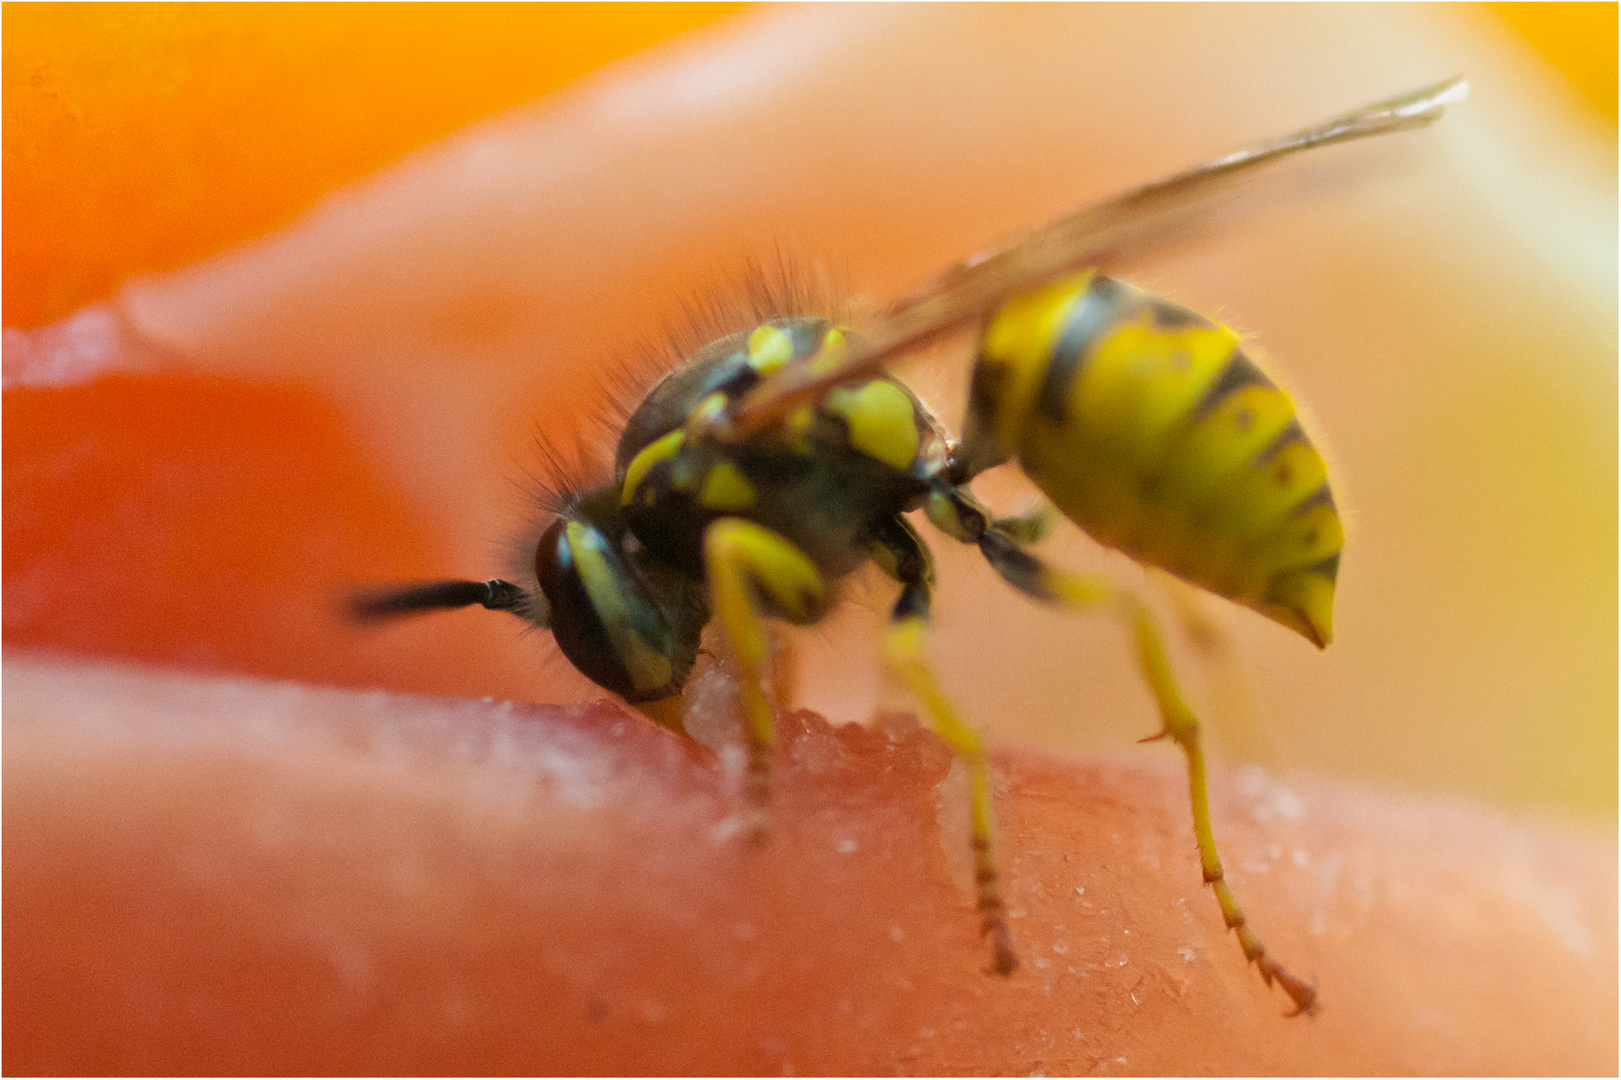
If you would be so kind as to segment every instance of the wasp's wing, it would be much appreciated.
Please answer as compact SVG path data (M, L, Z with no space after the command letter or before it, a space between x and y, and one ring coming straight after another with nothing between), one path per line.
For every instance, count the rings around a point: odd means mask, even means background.
M1456 78L1344 114L1281 138L1262 142L1084 207L1019 238L953 266L878 317L856 327L860 344L837 369L813 375L801 364L783 368L742 399L725 422L739 435L755 431L841 382L876 370L891 356L971 320L983 318L1013 296L1031 290L1068 271L1097 263L1157 239L1169 225L1199 211L1261 166L1313 148L1426 126L1440 117L1445 107L1467 97L1467 82Z

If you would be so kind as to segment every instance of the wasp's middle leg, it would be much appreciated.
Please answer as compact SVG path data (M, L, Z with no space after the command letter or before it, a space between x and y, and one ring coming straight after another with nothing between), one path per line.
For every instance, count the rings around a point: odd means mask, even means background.
M1023 549L1012 536L995 525L970 495L958 488L943 487L931 493L926 507L931 521L952 536L976 545L1006 582L1035 598L1079 610L1097 610L1122 620L1134 635L1139 665L1162 713L1163 730L1148 740L1170 737L1183 750L1187 764L1194 828L1204 881L1213 889L1227 926L1236 932L1246 958L1255 963L1268 986L1276 979L1295 1005L1295 1013L1312 1013L1316 1003L1315 988L1282 968L1251 928L1226 879L1211 825L1205 760L1198 719L1181 692L1165 649L1163 635L1149 608L1138 595L1099 575L1079 574L1055 568Z
M750 756L745 790L755 812L749 831L757 838L764 835L764 809L769 800L775 739L775 711L761 684L771 666L771 646L765 618L772 614L799 623L813 622L825 610L827 594L823 579L807 555L784 537L762 526L740 518L720 518L708 526L704 536L704 554L712 611L741 672L741 688Z
M888 574L903 584L884 639L885 661L924 706L940 735L967 764L971 791L971 835L974 854L977 903L983 933L991 939L994 971L1009 976L1017 966L1000 891L998 871L993 849L994 822L991 780L981 737L961 716L945 694L924 655L934 574L926 548L904 519L897 517L884 520L874 531L874 558Z

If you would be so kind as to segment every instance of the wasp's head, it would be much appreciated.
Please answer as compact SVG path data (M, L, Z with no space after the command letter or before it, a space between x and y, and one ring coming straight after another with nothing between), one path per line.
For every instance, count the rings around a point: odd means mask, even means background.
M548 608L546 622L563 654L592 681L634 703L662 699L679 693L696 653L697 631L683 610L670 611L627 558L613 530L580 516L559 516L543 533L535 550L534 571Z

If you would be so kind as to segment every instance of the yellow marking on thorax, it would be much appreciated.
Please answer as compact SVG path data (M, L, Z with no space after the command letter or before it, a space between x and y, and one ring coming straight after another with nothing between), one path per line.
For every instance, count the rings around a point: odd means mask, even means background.
M650 470L657 464L674 456L683 444L685 436L684 430L678 429L665 435L646 446L634 456L627 468L619 501L621 506L630 505L637 489Z
M848 344L844 326L833 326L827 330L817 352L808 363L808 371L814 375L824 374L835 369L843 363L848 353Z
M735 464L723 460L712 466L704 477L699 496L700 503L707 508L725 511L741 510L753 505L757 497L755 488Z
M875 379L859 387L837 387L828 394L823 406L827 411L844 417L848 423L850 445L858 451L898 469L905 469L911 465L917 453L921 438L912 402L905 392L889 380Z
M669 659L647 644L630 624L629 608L617 578L599 547L597 535L578 522L570 521L565 527L565 533L583 585L617 655L631 677L633 685L639 693L669 685L673 675Z
M815 422L815 410L811 405L799 406L787 415L785 422L787 433L787 444L792 451L801 456L810 456L814 451L808 436Z
M794 347L792 337L788 332L768 324L757 326L749 335L747 349L747 363L763 376L787 364L794 356Z
M724 413L728 403L727 394L718 391L709 395L696 405L688 415L686 428L706 429Z

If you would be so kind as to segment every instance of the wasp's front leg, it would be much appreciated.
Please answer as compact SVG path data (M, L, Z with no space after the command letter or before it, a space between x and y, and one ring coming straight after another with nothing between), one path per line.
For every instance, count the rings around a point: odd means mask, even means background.
M704 556L713 614L740 669L746 733L751 751L745 789L753 811L748 831L753 839L763 838L770 795L775 738L775 710L761 683L771 668L771 644L765 619L773 615L798 623L811 623L826 610L827 592L822 576L807 555L784 537L764 527L741 518L722 518L709 525L704 535Z

